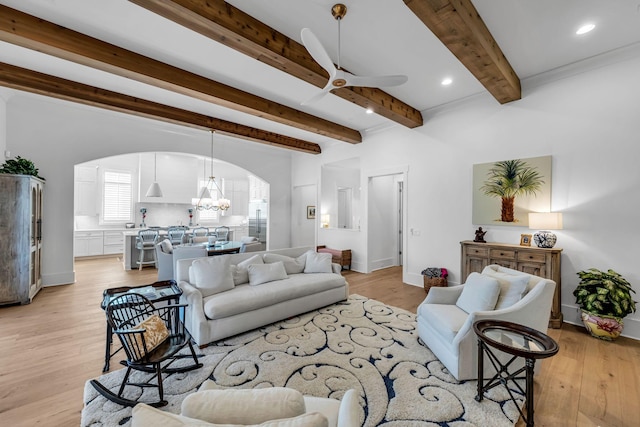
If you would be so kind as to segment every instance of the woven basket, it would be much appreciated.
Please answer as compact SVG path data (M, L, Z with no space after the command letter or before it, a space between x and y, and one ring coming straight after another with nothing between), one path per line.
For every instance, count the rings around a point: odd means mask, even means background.
M432 278L425 276L423 276L424 286L425 291L428 293L431 287L447 287L448 285L447 278L445 277L440 277Z

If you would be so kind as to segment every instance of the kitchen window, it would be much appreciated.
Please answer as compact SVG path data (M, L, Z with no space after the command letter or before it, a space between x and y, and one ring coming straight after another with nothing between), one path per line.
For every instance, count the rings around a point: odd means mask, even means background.
M130 172L110 170L105 170L104 175L103 208L103 220L106 222L111 221L126 222L132 220L132 176Z

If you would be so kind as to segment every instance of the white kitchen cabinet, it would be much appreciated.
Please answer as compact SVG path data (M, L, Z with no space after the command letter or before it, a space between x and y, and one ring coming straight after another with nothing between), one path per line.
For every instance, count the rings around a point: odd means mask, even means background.
M74 195L75 209L74 214L80 216L94 216L98 215L98 187L97 172L98 170L96 166L75 166L75 180Z
M74 238L74 257L93 256L102 255L104 250L103 245L103 231L76 231Z
M123 245L124 239L122 231L103 231L103 255L115 254L119 254L123 252Z
M225 180L225 195L230 201L230 209L224 215L231 215L248 216L249 189L249 184L247 180Z
M248 237L249 233L248 230L248 226L244 225L242 226L238 226L234 228L234 240L238 241L243 237Z
M192 198L196 196L198 191L198 171L202 172L202 162L192 156L184 156L173 153L158 153L155 160L156 166L154 171L154 153L140 153L139 174L139 182L138 201L142 203L157 203L190 204ZM146 197L145 194L154 180L154 173L163 193L163 197Z

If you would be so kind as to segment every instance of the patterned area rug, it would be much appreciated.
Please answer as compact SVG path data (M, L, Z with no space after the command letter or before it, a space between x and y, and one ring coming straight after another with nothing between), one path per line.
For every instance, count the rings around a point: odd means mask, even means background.
M457 382L429 350L418 341L415 314L357 295L352 295L348 300L218 342L200 351L203 369L170 376L164 381L165 397L170 403L162 409L179 414L181 403L185 396L195 391L204 380L211 379L221 388L253 388L279 386L290 387L308 395L340 399L346 389L356 389L360 397L362 425L395 427L404 426L513 426L519 416L518 409L509 399L507 391L501 386L492 389L481 403L475 401L476 381ZM106 400L87 382L84 393L84 405L81 426L128 426L131 410ZM98 380L115 391L124 373L123 369L101 376ZM157 390L148 390L148 401L157 399ZM523 404L522 395L516 390L512 391L520 397L519 406Z

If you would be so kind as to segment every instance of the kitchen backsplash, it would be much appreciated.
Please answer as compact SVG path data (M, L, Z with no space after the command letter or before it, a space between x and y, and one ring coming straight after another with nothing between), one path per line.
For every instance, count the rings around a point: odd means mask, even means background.
M194 206L187 204L169 204L155 203L151 204L139 203L135 203L135 216L133 221L138 229L142 220L140 209L143 207L147 209L145 222L147 226L159 226L163 227L177 225L189 225L189 214L188 210ZM75 216L75 230L91 229L124 228L125 224L111 225L107 226L99 223L99 216ZM211 223L203 223L202 225L209 226L226 225L230 226L247 225L247 217L230 215L226 216L219 215L219 221ZM193 217L193 226L197 225L197 214L194 210Z

